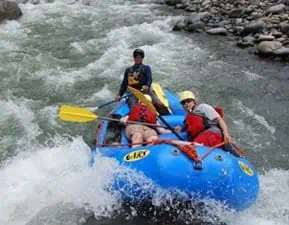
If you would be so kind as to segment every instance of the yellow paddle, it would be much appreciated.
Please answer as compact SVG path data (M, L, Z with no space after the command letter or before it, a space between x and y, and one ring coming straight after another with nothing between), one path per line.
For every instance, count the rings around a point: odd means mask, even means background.
M166 126L166 128L170 129L176 136L179 140L183 140L183 138L176 132L175 131L166 121L158 112L154 106L151 101L146 98L143 93L129 86L128 87L128 88L132 94L136 96L139 100L140 101L149 107L159 118Z
M99 116L88 110L83 108L66 105L62 105L60 108L58 115L58 116L61 120L73 122L78 122L82 123L89 122L93 121L97 119L103 120L114 121L120 122L120 119L116 119L108 117L103 117ZM164 127L164 126L153 124L141 122L131 121L127 121L127 123L145 125L145 126L156 127Z
M167 109L171 114L171 111L169 107L169 103L166 97L165 96L164 92L161 86L159 85L161 84L156 83L152 83L152 85L151 86L154 92L160 101Z

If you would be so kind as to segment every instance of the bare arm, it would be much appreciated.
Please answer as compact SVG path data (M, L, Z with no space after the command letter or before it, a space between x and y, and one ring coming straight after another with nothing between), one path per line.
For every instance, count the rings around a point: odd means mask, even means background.
M127 115L125 116L120 119L120 121L121 123L126 124L128 120L129 116Z
M177 140L173 140L173 143L181 145L192 145L193 144L197 146L202 146L204 145L196 142L185 141Z
M158 127L156 128L159 133L163 134L168 133L172 133L172 131L168 129L162 127Z
M156 128L159 133L163 134L167 133L171 133L173 132L169 129L162 127L158 127ZM174 129L175 132L180 132L181 131L181 127L180 126L176 126ZM161 123L157 122L158 125L161 125L159 124Z
M224 138L225 141L230 142L231 142L231 138L229 134L228 128L224 120L220 117L218 117L218 121L221 128L223 132Z

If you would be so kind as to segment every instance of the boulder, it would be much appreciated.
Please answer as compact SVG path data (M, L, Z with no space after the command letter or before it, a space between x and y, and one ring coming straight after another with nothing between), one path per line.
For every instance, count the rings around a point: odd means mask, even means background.
M176 4L175 7L177 9L186 9L188 6L189 5L183 4Z
M264 41L260 43L259 42L258 49L258 53L261 55L272 55L276 50L281 48L282 47L282 43L281 43L277 41Z
M35 5L39 5L40 4L40 0L31 0L31 3Z
M249 42L254 43L256 39L254 39L256 38L250 35L247 36L245 36L242 40L246 42Z
M279 38L276 40L282 43L286 43L288 39L286 38L288 37L283 36Z
M209 0L204 0L201 4L201 6L205 6L210 4L212 2Z
M201 12L197 14L200 18L200 20L202 20L212 17L212 14L209 12Z
M174 25L173 30L174 31L178 31L185 30L186 26L185 22L182 20L180 21L179 21Z
M178 4L182 4L183 2L183 0L165 0L165 4L166 4L170 6L176 6Z
M272 41L276 38L274 36L270 35L260 35L258 39L259 42L266 41Z
M271 34L273 36L276 38L278 38L282 37L282 32L276 31L278 30L273 30Z
M280 30L282 32L285 34L289 34L289 23L284 22L279 24Z
M264 27L265 27L265 23L261 20L256 20L258 21L253 21L246 26L245 25L243 32L242 30L241 35L244 35L245 36L252 33L257 33L263 31Z
M232 18L238 18L242 17L242 14L243 16L245 10L242 8L235 8L237 9L232 9L228 14L229 17Z
M286 7L284 4L277 4L279 5L275 5L271 7L267 10L266 11L266 15L270 14L270 13L274 14L278 14L284 11L285 11Z
M254 45L254 43L245 41L240 40L242 41L238 41L236 44L237 47L244 49L244 48L253 47Z
M214 28L207 30L207 33L213 35L227 35L227 29L222 27L217 27L219 28Z
M284 58L285 57L289 57L289 48L283 47L282 47L278 49L274 51L273 50L273 55L276 56Z
M10 1L0 1L0 22L6 19L11 20L17 19L21 17L22 16L22 12L20 8L18 7L17 3Z
M198 14L194 14L192 15L185 20L185 22L187 25L187 31L192 32L198 32L205 29L205 25L201 20L201 16Z
M195 22L193 23L188 25L187 27L187 31L192 32L199 32L205 29L205 24L201 21L197 21L199 22Z
M197 22L200 22L202 18L200 14L195 13L193 14L187 18L186 18L185 22L189 25L189 24L193 24Z
M29 2L29 0L16 0L14 1L18 4L25 4ZM2 0L0 0L0 1L1 1ZM3 1L4 1L5 0L3 0Z
M242 26L237 26L233 27L233 33L239 35L240 33L241 35L244 30L244 27Z

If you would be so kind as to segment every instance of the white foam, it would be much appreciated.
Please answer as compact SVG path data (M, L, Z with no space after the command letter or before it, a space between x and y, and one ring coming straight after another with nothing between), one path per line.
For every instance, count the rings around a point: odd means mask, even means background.
M7 53L8 51L10 52L19 50L19 48L16 44L6 40L0 40L0 44L1 48L0 49L2 54Z
M81 42L74 42L70 44L71 46L72 47L76 49L74 50L78 51L76 52L82 55L85 55L86 51L85 46L86 48L85 43Z
M247 71L244 71L245 75L249 78L248 79L252 81L255 80L263 79L264 77L258 74Z
M84 105L87 105L84 107L88 107L90 105L92 106L87 109L94 111L95 109L96 106L97 108L96 102L99 102L99 100L104 101L106 101L102 104L105 104L107 100L108 101L112 101L114 99L115 95L109 88L108 84L105 84L103 88L95 93L90 97L88 99L84 99L83 102Z
M260 176L260 192L259 197L255 205L247 210L237 215L234 215L228 220L230 221L229 225L241 225L245 224L252 225L258 224L271 225L285 225L289 224L289 175L289 171L286 171L277 169L273 169ZM236 216L239 218L236 220Z
M45 107L39 111L39 117L46 122L48 122L51 127L54 127L54 130L57 127L59 127L59 118L58 120L57 115L59 108L58 106L47 106Z
M217 69L225 70L223 69L226 68L227 68L229 64L226 62L219 60L215 60L217 61L210 61L208 64L208 66L211 66Z
M41 131L39 127L35 121L35 116L33 111L31 110L29 105L30 101L24 98L19 98L21 99L14 100L10 99L6 100L0 100L1 108L1 112L0 123L2 123L7 120L12 118L17 119L18 122L25 131L25 135L30 138L32 139L34 138L41 133Z
M112 92L109 88L108 84L105 84L103 88L92 95L88 100L89 102L94 101L96 102L96 100L110 100L108 99L112 100L114 97L113 93Z
M241 101L237 100L236 99L235 103L239 110L248 117L252 117L253 118L260 124L265 128L273 135L275 133L275 129L274 127L269 125L269 124L264 117L255 113L254 112L253 110L244 105Z
M90 150L84 143L81 138L76 138L72 142L68 142L62 139L55 140L56 146L50 149L46 148L41 149L37 152L24 153L7 163L0 171L0 179L1 183L0 190L0 225L24 224L36 214L43 207L63 201L66 202L71 202L77 205L81 206L85 203L89 203L93 208L98 208L104 205L107 206L114 204L114 198L102 188L110 181L112 172L116 165L113 160L96 157L95 168L88 168L88 157Z

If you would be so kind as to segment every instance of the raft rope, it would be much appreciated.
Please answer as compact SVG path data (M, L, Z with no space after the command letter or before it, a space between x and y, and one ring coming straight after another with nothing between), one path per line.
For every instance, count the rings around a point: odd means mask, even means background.
M201 158L201 162L202 161L213 152L216 148L220 148L221 147L225 144L228 143L224 141L224 142L217 144L211 147L210 148Z
M140 143L136 143L132 144L133 143L121 144L122 143L118 144L104 144L96 143L95 146L100 147L112 147L125 146L140 145L154 144L154 142L138 142Z
M195 148L197 146L192 142L190 142L191 144L182 145L174 143L175 142L171 140L167 140L157 139L156 141L150 142L143 142L137 143L131 144L133 143L121 144L102 144L96 143L96 146L99 147L106 147L113 146L111 147L122 146L142 145L152 144L153 145L161 144L161 143L175 146L178 149L186 155L196 163L200 163L214 151L215 149L220 147L227 143L225 142L223 142L213 146L209 148L203 156L199 158L198 154Z

